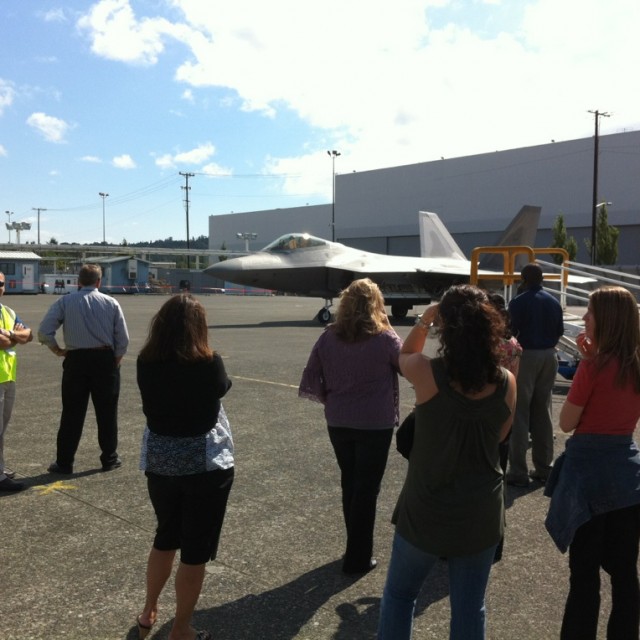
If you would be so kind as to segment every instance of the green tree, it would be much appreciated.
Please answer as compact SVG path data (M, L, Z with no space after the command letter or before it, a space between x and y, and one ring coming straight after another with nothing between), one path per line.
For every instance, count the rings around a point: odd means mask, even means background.
M559 214L556 219L552 230L553 232L553 240L552 247L565 249L568 253L570 261L574 261L578 251L578 246L577 242L573 236L568 236L563 215ZM553 259L556 264L561 264L563 260L561 255L553 255Z
M226 251L227 250L226 241L223 241L220 247L221 252L222 251ZM228 256L224 255L219 255L218 258L219 261L224 261L228 259Z
M58 241L54 238L56 237L52 237L49 241L49 244L53 245L57 245L58 243Z
M616 263L618 256L618 240L620 232L618 228L609 225L608 220L607 206L603 203L597 216L596 227L596 248L595 265L612 265ZM585 240L585 245L591 254L592 246L591 240Z

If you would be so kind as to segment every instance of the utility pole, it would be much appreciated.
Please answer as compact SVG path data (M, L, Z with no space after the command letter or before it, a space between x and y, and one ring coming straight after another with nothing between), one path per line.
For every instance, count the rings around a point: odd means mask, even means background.
M332 241L335 242L335 159L342 154L336 150L327 150L327 154L331 157L332 161L332 220L331 224L332 236Z
M189 219L189 189L190 191L189 182L189 178L196 175L193 173L184 172L179 172L179 175L185 176L185 186L180 188L185 189L185 199L186 221L187 249L189 252L190 248L190 242ZM190 270L190 255L188 252L187 257L187 266Z
M37 244L40 245L40 215L41 211L47 211L47 209L45 208L39 207L35 207L31 209L37 211Z
M597 220L598 198L598 166L599 144L599 121L600 117L611 117L608 112L590 111L588 112L594 114L595 120L594 155L593 182L592 203L592 216L591 239L591 265L596 265L597 257L597 249L596 245L597 237Z

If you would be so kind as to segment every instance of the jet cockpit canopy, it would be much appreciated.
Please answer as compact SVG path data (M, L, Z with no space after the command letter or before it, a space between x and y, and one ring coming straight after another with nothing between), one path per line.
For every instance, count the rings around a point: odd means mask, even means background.
M322 239L305 233L292 233L283 235L264 247L263 251L268 252L286 252L313 247L328 246L328 241Z

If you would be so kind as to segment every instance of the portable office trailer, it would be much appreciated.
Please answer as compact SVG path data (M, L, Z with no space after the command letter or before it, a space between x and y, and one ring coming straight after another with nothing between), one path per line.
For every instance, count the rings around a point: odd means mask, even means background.
M81 265L90 263L100 265L102 272L101 292L110 293L135 293L147 291L148 285L150 262L130 255L125 256L103 257L88 257L80 262L72 263L79 269Z
M30 294L34 294L38 293L40 288L39 279L39 266L42 258L33 252L25 251L0 251L0 271L5 275L5 294L16 294L21 293Z

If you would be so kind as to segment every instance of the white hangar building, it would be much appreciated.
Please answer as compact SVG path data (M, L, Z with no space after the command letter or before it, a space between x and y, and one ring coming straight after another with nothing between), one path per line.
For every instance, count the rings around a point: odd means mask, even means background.
M492 245L523 205L541 206L541 214L536 247L550 246L552 239L552 227L558 215L563 214L569 235L576 237L579 246L578 261L589 262L589 255L584 241L591 237L594 160L594 137L361 172L335 175L335 240L349 246L378 253L420 256L418 212L424 210L437 213L467 256L475 246ZM598 175L598 200L612 203L607 208L609 223L620 229L618 264L635 265L640 262L640 130L599 136ZM217 215L209 217L209 249L219 249L223 241L229 250L245 250L245 240L237 238L237 232L255 232L259 239L250 241L250 250L257 250L287 232L305 232L331 240L332 203L321 205Z

